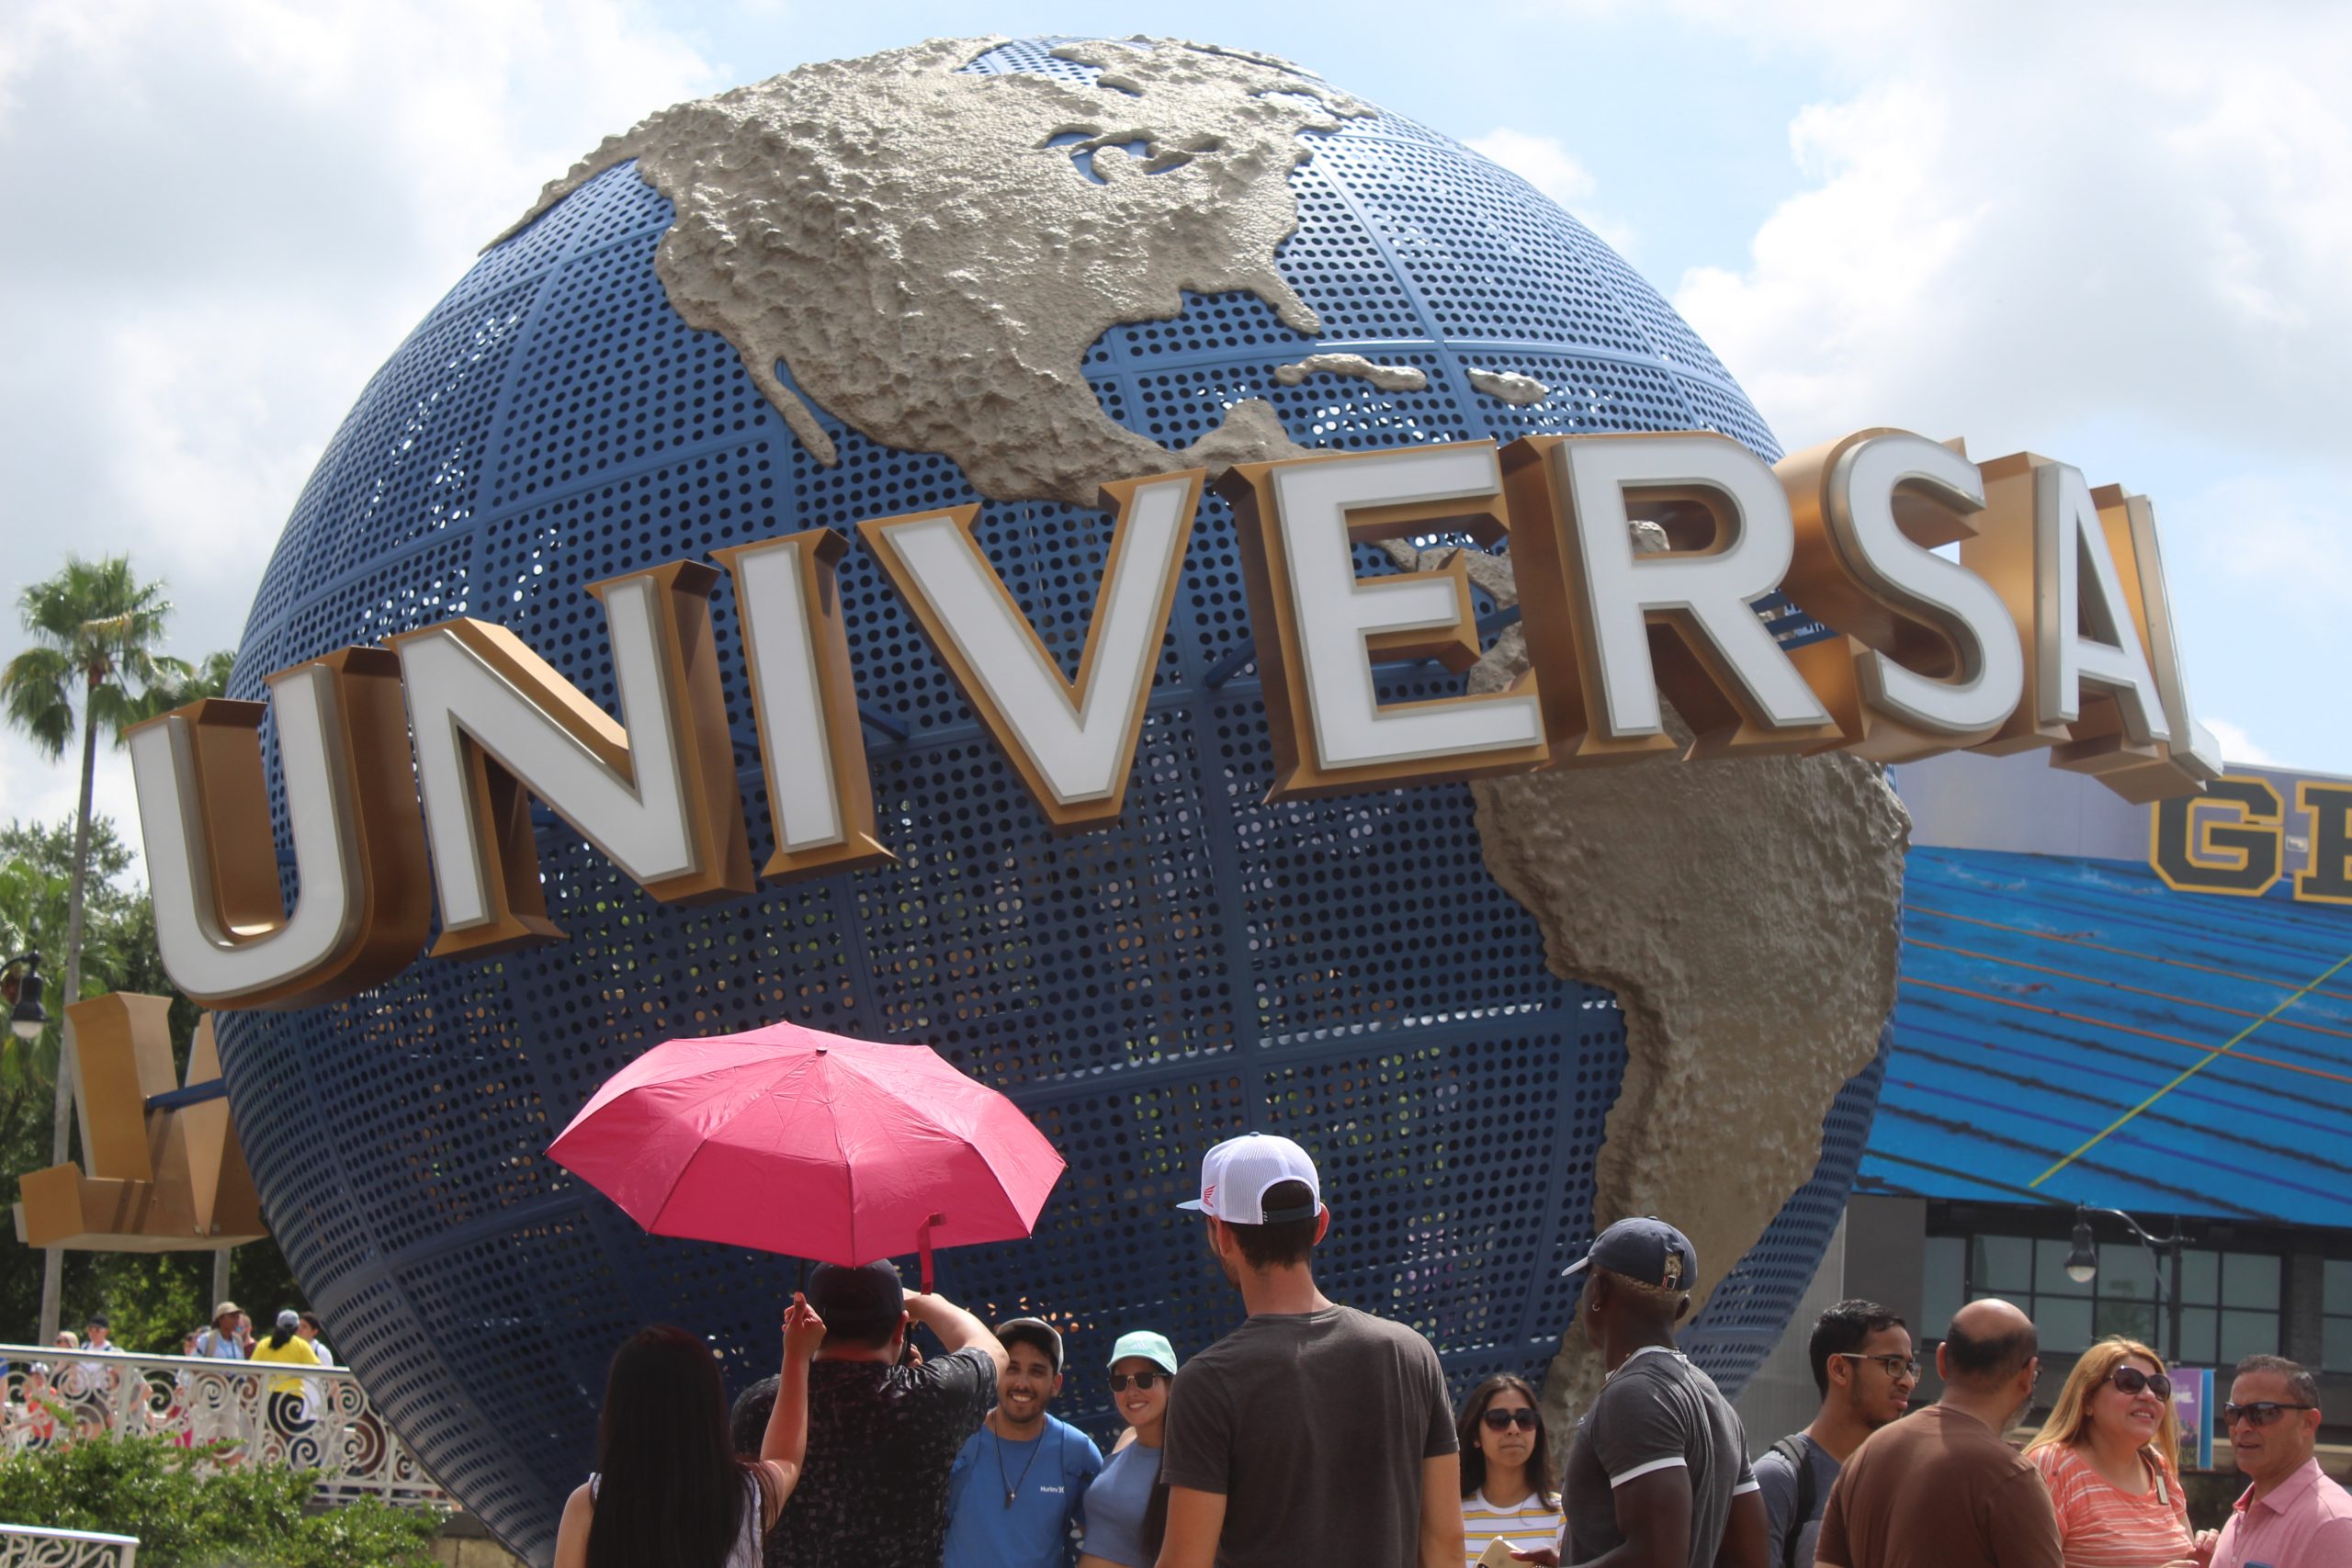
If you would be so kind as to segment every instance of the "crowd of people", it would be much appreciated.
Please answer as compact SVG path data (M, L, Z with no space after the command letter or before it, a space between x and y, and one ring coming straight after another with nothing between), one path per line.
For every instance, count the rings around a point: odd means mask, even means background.
M267 1380L266 1419L279 1437L290 1439L318 1421L323 1394L317 1379L300 1374L335 1365L323 1337L323 1323L314 1313L288 1308L277 1313L272 1331L256 1338L251 1317L232 1300L217 1303L209 1323L184 1335L179 1353L186 1357L273 1364L288 1370ZM76 1359L52 1368L40 1363L29 1367L27 1406L39 1414L28 1420L53 1419L41 1402L53 1399L74 1412L85 1404L93 1407L87 1417L76 1421L76 1428L101 1429L107 1425L104 1412L119 1385L114 1376L92 1363ZM110 1322L104 1314L92 1314L80 1336L68 1329L56 1335L54 1348L83 1353L121 1354L123 1348L112 1341ZM173 1383L178 1397L170 1407L154 1413L155 1421L186 1443L193 1433L178 1421L189 1385L184 1373Z
M1670 1224L1644 1217L1611 1224L1569 1271L1585 1275L1578 1314L1607 1373L1557 1460L1534 1389L1515 1375L1487 1378L1454 1410L1435 1349L1414 1330L1329 1301L1316 1285L1311 1258L1331 1223L1312 1159L1289 1139L1249 1134L1208 1151L1193 1210L1246 1315L1234 1330L1182 1362L1162 1333L1129 1328L1097 1370L1072 1373L1062 1332L1035 1316L989 1325L938 1295L906 1292L892 1264L815 1268L784 1317L781 1370L727 1407L715 1354L682 1329L647 1328L616 1353L601 1414L595 1471L570 1498L560 1527L556 1568L1497 1568L1504 1562L1668 1568L2343 1568L2352 1565L2352 1499L2312 1458L2321 1417L2312 1374L2277 1356L2240 1363L2223 1413L2245 1489L2222 1531L2194 1534L2176 1464L2179 1435L2165 1362L2143 1344L2111 1338L2077 1359L2041 1430L2019 1451L2007 1434L2032 1404L2041 1361L2032 1321L2010 1303L1980 1300L1956 1313L1935 1355L1941 1398L1912 1412L1921 1370L1902 1318L1871 1302L1840 1302L1815 1324L1808 1348L1822 1403L1814 1421L1748 1463L1747 1435L1729 1400L1675 1345L1698 1272L1691 1243ZM1102 1376L1124 1425L1109 1452L1050 1410L1069 1375ZM909 1336L920 1325L941 1348L925 1358Z

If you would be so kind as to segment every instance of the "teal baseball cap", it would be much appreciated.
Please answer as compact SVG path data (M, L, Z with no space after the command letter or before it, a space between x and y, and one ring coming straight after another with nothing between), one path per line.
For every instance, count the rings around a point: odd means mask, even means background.
M1137 1330L1122 1335L1116 1342L1107 1365L1115 1366L1118 1361L1132 1358L1146 1359L1172 1375L1178 1371L1178 1360L1171 1344L1164 1335L1154 1331Z

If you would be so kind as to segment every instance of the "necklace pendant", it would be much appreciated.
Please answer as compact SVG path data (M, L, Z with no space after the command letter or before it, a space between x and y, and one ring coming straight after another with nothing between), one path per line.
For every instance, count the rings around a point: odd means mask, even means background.
M1013 1506L1016 1500L1016 1494L1014 1490L1008 1490L1004 1495L1004 1506L1009 1509Z

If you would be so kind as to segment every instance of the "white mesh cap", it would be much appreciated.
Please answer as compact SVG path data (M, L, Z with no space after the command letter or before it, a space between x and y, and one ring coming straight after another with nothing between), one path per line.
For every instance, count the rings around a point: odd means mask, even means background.
M1249 1134L1216 1144L1203 1160L1200 1198L1176 1205L1182 1209L1202 1212L1230 1224L1255 1225L1311 1219L1322 1211L1319 1180L1315 1165L1303 1148L1292 1140L1274 1134ZM1304 1209L1266 1211L1262 1201L1268 1189L1285 1181L1299 1181L1307 1188L1311 1200Z

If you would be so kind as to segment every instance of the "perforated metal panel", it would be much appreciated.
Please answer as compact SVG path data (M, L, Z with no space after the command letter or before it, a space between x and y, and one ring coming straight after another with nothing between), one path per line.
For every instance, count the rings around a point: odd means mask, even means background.
M1019 1100L1071 1164L1032 1242L946 1255L943 1286L991 1314L1040 1310L1070 1324L1081 1369L1126 1327L1160 1327L1187 1353L1230 1327L1238 1310L1173 1204L1213 1139L1250 1126L1289 1132L1320 1156L1337 1220L1319 1268L1329 1292L1429 1332L1456 1382L1545 1363L1574 1303L1558 1272L1589 1237L1593 1155L1624 1066L1622 1019L1608 994L1548 975L1534 923L1485 873L1466 790L1453 786L1267 806L1272 760L1254 673L1212 688L1210 668L1249 641L1229 513L1212 498L1198 522L1120 825L1072 837L1050 834L865 550L852 549L841 576L861 700L907 736L867 735L888 868L772 888L719 907L664 908L544 814L538 835L550 912L571 940L489 962L427 963L339 1007L223 1021L224 1066L275 1233L371 1393L439 1475L514 1546L545 1559L560 1500L585 1469L606 1359L627 1331L665 1318L712 1335L739 1386L768 1371L790 1262L648 1236L541 1152L603 1079L659 1040L790 1019L871 1038L922 1040ZM682 322L650 265L670 208L626 166L603 175L476 265L370 383L303 494L261 588L236 668L238 695L291 660L464 613L504 623L608 708L613 674L590 581L753 538L978 499L946 460L886 449L830 420L841 463L814 462L754 390L729 344ZM1585 230L1516 179L1430 130L1387 116L1347 122L1295 176L1303 225L1280 259L1329 334L1302 340L1252 298L1193 298L1178 320L1115 328L1092 348L1085 369L1112 416L1172 447L1208 431L1239 398L1267 398L1301 444L1357 448L1541 431L1720 429L1772 456L1772 438L1737 388L1662 299ZM1840 1100L1822 1170L1725 1288L1695 1340L1716 1374L1736 1386L1792 1307L1829 1235L1877 1093L1875 1073ZM984 509L989 555L1066 669L1074 668L1107 536L1098 513L1038 502ZM751 805L754 858L770 847L731 597L716 603L718 658ZM1322 348L1421 368L1427 390L1394 393L1328 375L1284 388L1274 367ZM1524 409L1474 392L1466 367L1522 372L1554 389ZM1004 47L975 68L1092 75L1028 42ZM1064 1403L1083 1424L1113 1425L1098 1378L1078 1377ZM1460 689L1426 666L1387 675L1392 698Z

